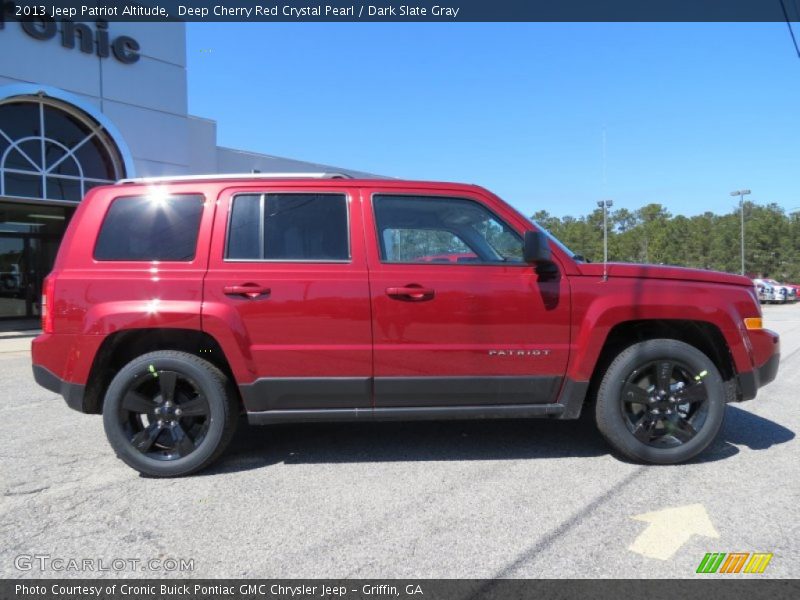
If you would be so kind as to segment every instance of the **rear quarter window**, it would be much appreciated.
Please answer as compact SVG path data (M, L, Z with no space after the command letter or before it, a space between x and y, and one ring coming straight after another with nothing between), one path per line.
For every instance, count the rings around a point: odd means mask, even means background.
M120 197L113 200L103 221L94 252L94 259L101 261L192 261L195 255L200 223L204 206L204 198L200 195L174 195L165 197L143 196Z

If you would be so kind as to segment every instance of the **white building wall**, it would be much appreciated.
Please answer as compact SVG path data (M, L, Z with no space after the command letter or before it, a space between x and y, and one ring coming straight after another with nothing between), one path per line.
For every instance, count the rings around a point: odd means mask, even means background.
M60 88L69 92L96 97L100 97L100 60L94 55L85 54L76 49L66 49L61 46L60 37L45 41L36 40L25 33L18 22L6 22L4 27L0 32L0 45L3 57L0 75L17 83L22 82L39 83Z
M77 95L94 105L112 121L127 144L136 167L136 173L127 175L140 176L163 174L182 174L189 171L188 107L185 52L186 36L185 23L109 23L108 32L112 40L121 35L129 35L140 44L139 60L132 64L123 64L112 55L106 58L81 52L78 47L70 49L62 47L60 31L52 40L38 40L29 36L17 22L7 22L0 35L4 56L12 55L15 59L1 62L0 75L6 83L35 83L55 87Z
M363 172L322 164L286 158L253 153L245 151L221 147L217 147L217 170L221 173L247 173L256 170L263 173L275 172L282 173L325 172L336 172L355 177L371 178L380 176Z
M190 116L188 120L189 146L189 172L194 174L218 173L217 158L217 124L213 120Z
M79 48L64 48L61 44L61 23L54 38L40 41L25 33L18 22L6 22L0 33L0 86L7 84L34 83L66 91L102 112L116 127L132 157L135 173L127 173L127 177L137 177L182 174L249 172L290 172L335 171L358 176L371 176L361 172L297 160L217 147L217 125L214 121L188 115L186 59L186 31L184 23L108 23L108 31L111 41L121 35L128 35L140 43L139 60L132 64L123 64L112 55L106 58L81 52ZM95 23L87 23L95 31Z

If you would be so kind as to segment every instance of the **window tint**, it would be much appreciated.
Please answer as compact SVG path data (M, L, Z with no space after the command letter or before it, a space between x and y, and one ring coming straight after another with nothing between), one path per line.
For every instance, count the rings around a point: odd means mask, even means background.
M386 262L495 264L500 263L523 263L522 238L477 202L456 198L375 195L373 201L380 243L381 259Z
M94 253L96 260L169 261L191 261L195 255L199 226L203 210L203 197L198 195L176 195L164 197L143 196L118 198L113 201L103 222Z
M349 241L346 197L341 194L276 193L257 195L239 195L234 198L230 218L226 258L231 259L262 260L273 260L344 261L349 260Z
M234 198L229 224L227 257L235 259L249 259L261 257L260 241L261 195L241 195Z

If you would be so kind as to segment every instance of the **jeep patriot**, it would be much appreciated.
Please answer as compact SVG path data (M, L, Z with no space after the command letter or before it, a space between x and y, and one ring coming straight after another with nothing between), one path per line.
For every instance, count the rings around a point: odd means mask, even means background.
M668 266L588 263L489 191L474 185L393 180L361 180L322 174L200 176L131 180L92 189L76 210L44 287L42 305L43 333L32 342L33 370L36 381L82 413L102 414L107 438L119 458L146 476L182 476L209 466L230 442L241 413L253 424L320 421L539 417L574 420L583 410L592 411L599 430L617 454L632 460L670 465L691 459L710 445L722 426L726 403L753 399L759 387L775 379L779 360L779 335L763 327L761 309L751 280L737 275Z

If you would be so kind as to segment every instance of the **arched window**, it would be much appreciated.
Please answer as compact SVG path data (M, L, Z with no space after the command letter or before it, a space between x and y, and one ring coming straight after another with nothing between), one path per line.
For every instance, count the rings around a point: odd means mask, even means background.
M123 162L118 149L105 129L83 112L68 104L47 97L28 96L10 98L0 103L0 196L46 199L60 201L80 201L87 191L95 186L112 183L125 176Z

